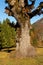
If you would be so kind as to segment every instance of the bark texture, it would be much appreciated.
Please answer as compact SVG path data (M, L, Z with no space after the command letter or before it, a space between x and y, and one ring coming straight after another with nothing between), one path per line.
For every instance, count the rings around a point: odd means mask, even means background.
M36 51L34 47L32 46L30 40L31 42L31 38L29 34L30 30L30 22L29 17L26 21L25 19L25 24L21 26L21 37L19 39L19 43L16 44L18 44L16 48L17 52L16 56L19 57L24 57L35 56L36 55Z

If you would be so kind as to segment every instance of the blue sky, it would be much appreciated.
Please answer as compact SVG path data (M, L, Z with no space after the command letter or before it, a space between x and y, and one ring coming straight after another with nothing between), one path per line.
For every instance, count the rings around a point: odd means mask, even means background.
M5 0L0 0L0 21L2 21L7 18L11 19L9 20L12 21L16 22L15 18L11 17L13 16L8 16L4 11L6 10L4 9L7 5L6 3L5 5ZM33 23L42 18L43 18L43 14L42 13L39 17L38 15L34 17L30 20L31 22L32 23ZM36 0L35 7L35 8L40 4L38 3L43 2L43 0Z

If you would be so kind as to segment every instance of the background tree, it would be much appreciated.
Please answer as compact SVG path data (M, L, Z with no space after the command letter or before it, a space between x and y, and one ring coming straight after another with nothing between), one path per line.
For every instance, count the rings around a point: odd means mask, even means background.
M8 51L10 47L15 47L16 45L15 41L15 37L16 33L14 28L8 25L10 24L7 24L11 22L9 21L11 20L7 19L2 21L4 22L0 24L0 28L1 26L0 30L1 28L0 32L1 30L0 35L0 49L5 48L7 48Z
M2 39L1 34L1 30L2 26L1 28L2 25L0 21L0 51L2 48Z
M17 50L19 50L17 54L18 54L23 57L32 56L36 55L35 54L35 50L33 46L31 45L30 40L31 39L29 33L31 27L30 23L30 19L34 16L38 14L39 14L43 13L43 11L41 11L43 7L43 2L40 3L38 7L34 10L32 12L33 7L34 9L35 0L29 0L31 3L30 5L28 2L28 0L9 0L5 0L6 3L8 3L8 7L5 8L5 12L10 16L12 16L16 18L18 23L19 23L20 27L18 28L17 26L17 44L16 42L17 46ZM20 33L20 31L21 31L21 32ZM21 34L18 34L19 33Z

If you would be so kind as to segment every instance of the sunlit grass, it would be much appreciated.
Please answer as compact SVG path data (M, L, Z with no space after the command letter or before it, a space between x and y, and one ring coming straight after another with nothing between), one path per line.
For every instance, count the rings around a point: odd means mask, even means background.
M37 48L37 52L38 56L34 57L24 58L12 58L8 56L11 55L4 52L0 52L0 65L43 65L43 48Z
M6 58L8 55L8 53L4 52L0 52L0 58Z
M43 55L43 48L36 48L38 56L39 55Z
M33 58L28 58L16 59L7 58L3 59L0 59L0 65L43 65L43 55L42 57L40 56Z

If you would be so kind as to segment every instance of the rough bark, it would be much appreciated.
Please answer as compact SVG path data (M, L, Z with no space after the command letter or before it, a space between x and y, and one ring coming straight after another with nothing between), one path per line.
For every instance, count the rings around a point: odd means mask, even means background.
M35 56L36 55L36 51L34 47L32 46L30 40L31 42L31 38L29 34L30 30L30 19L29 18L25 20L25 24L21 26L21 37L19 39L19 44L18 42L16 43L17 45L16 49L17 53L16 52L16 57L24 57Z

